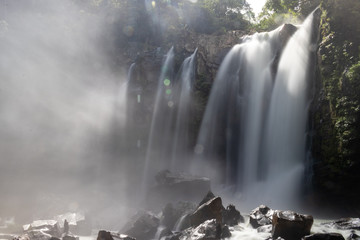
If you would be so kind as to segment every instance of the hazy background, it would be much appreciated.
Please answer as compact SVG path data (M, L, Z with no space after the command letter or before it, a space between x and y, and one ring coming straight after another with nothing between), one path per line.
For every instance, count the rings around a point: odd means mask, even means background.
M122 131L126 109L121 84L125 81L127 68L112 68L112 61L108 56L106 46L113 44L105 35L111 30L105 28L107 17L85 12L75 1L35 0L20 0L12 1L0 0L0 190L0 211L2 217L16 215L19 221L35 218L43 218L67 211L87 211L92 208L92 213L106 215L110 208L117 206L118 210L110 210L115 214L125 207L126 198L122 192L126 183L126 176L120 164L123 160L117 155L112 153L108 143L113 141L111 131Z

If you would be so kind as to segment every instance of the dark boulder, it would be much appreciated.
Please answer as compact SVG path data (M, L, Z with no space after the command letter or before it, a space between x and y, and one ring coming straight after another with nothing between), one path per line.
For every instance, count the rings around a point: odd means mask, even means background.
M272 228L272 238L282 237L286 240L298 240L305 236L310 234L310 232L313 222L313 217L309 215L303 215L290 211L275 211L273 215Z
M190 217L191 226L195 227L207 220L216 219L217 223L221 224L222 222L222 212L223 208L222 201L220 197L215 197L207 202L198 207L198 208Z
M156 233L160 222L159 218L150 212L139 212L129 221L121 231L121 232L125 234L133 237L137 239L138 240L146 240L151 238L155 236L155 232Z
M104 230L100 230L98 234L97 240L136 240L136 239L127 235L117 233L113 232L106 231Z
M264 205L260 205L260 206L251 211L249 215L250 219L250 223L253 228L257 228L261 226L272 224L272 219L274 211L268 207Z
M240 212L236 209L234 205L230 204L231 205L228 205L226 209L223 210L223 223L227 225L232 226L236 225L240 222L244 222L244 218L245 217L241 216Z
M309 235L302 238L304 240L345 240L343 236L341 234L337 233L318 233L310 235Z
M231 233L228 226L226 225L225 224L222 228L221 235L221 239L228 238L230 238L231 237Z
M332 228L346 230L360 230L360 218L344 218L331 222L325 223L322 225L328 226L326 227Z

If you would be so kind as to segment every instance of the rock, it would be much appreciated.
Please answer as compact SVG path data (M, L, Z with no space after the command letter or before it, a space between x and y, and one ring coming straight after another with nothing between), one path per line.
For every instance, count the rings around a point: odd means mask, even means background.
M62 240L79 240L79 237L77 237L73 235L66 235L62 237Z
M203 240L218 239L222 238L221 237L222 233L222 228L220 224L215 219L211 219L206 221L194 228L189 228L184 231L180 237L180 239Z
M347 240L360 240L360 236L353 232L353 233L350 234L347 238Z
M122 232L127 235L131 236L137 239L138 240L145 240L150 239L154 236L157 231L160 222L159 218L150 212L139 212L128 222L122 230L121 232Z
M221 239L228 238L232 237L231 236L231 233L228 226L226 225L225 224L222 228L221 237Z
M264 205L260 205L260 206L251 211L249 216L250 218L250 223L253 228L257 228L261 226L272 224L272 219L274 211L268 207Z
M136 240L136 239L127 235L111 232L103 230L100 230L98 234L97 240Z
M201 206L203 204L216 197L210 190L199 204L198 206Z
M147 195L147 203L149 208L157 210L161 209L165 204L170 202L187 201L193 202L197 201L203 197L210 189L210 181L208 178L198 177L182 174L178 174L172 173L166 170L159 173L156 177L157 185L151 189L149 191Z
M333 228L345 230L360 230L360 218L344 218L331 222L322 224L330 228Z
M240 222L244 222L244 218L240 213L235 207L235 206L230 204L224 211L223 209L223 223L228 225L231 226L237 225Z
M343 236L341 234L337 233L318 233L314 234L311 235L307 236L306 236L301 239L305 240L345 240Z
M169 229L174 229L179 225L181 220L184 216L189 214L195 211L196 207L195 204L188 202L179 202L175 204L169 203L165 206L162 212L162 216L161 225L165 226ZM186 225L186 227L190 227L190 223ZM186 228L180 229L182 230Z
M220 197L216 197L201 205L190 217L191 226L195 227L199 225L205 221L208 220L215 219L220 225L222 222L222 209L223 211L222 201Z
M58 223L56 220L38 220L36 221L35 221L30 224L24 225L23 228L24 232L27 233L31 240L32 239L48 239L52 237L61 237L62 232Z
M290 211L275 211L273 215L272 228L272 237L274 238L281 237L287 240L298 240L305 236L310 234L310 232L313 222L313 217L309 215L303 215Z
M257 228L257 232L260 233L271 233L272 231L272 225L263 225L265 226L261 226Z

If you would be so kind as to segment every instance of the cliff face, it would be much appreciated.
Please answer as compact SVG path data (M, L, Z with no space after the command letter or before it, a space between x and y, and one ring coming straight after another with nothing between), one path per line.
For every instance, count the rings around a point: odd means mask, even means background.
M360 169L360 69L359 54L360 26L356 23L360 13L360 2L348 0L343 1L335 0L324 0L321 5L322 10L320 42L318 56L318 67L314 105L312 120L314 124L314 132L312 144L312 152L314 159L314 173L313 184L317 192L323 193L327 195L331 194L337 200L352 199L355 203L359 198L359 183L360 177L357 173Z

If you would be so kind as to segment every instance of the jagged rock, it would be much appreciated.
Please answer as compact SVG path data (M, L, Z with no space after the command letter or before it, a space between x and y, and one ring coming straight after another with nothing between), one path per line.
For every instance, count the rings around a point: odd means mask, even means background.
M203 204L190 216L191 226L195 227L207 220L214 219L220 224L222 223L222 209L223 211L222 201L220 197L216 197Z
M250 218L250 223L253 228L257 228L261 226L272 224L272 219L274 211L268 207L264 205L260 205L260 206L251 211L249 216Z
M196 207L193 203L187 202L179 202L175 204L169 203L165 206L162 212L162 216L161 225L165 226L169 229L173 229L178 225L180 220L183 216L193 212L196 208ZM185 227L190 227L190 223ZM186 228L181 229L182 230Z
M360 240L360 236L353 232L353 233L350 234L347 238L347 240Z
M225 224L222 228L221 237L221 239L228 238L232 237L231 236L231 233L228 226L226 225Z
M215 219L211 219L206 221L194 228L189 228L184 231L180 237L180 239L203 240L218 239L220 239L222 234L222 229L221 224L216 221Z
M60 227L57 221L55 220L39 220L35 221L30 224L24 225L23 228L24 232L28 235L30 239L45 239L47 240L52 237L57 237L57 238L61 237L61 233Z
M275 211L273 215L272 228L272 237L274 238L281 237L287 240L298 240L305 236L310 234L310 232L313 222L313 217L309 215L303 215L290 211Z
M138 240L145 240L149 239L153 237L157 231L160 222L159 218L150 212L140 212L134 216L125 226L122 230L121 232L125 234L133 237L137 239Z
M265 226L261 226L257 228L257 232L260 233L271 233L272 229L272 225L263 225Z
M341 234L337 233L318 233L314 234L311 235L307 236L306 236L301 239L305 240L345 240L343 236Z
M187 201L194 202L201 198L210 190L210 179L202 177L198 177L182 174L176 174L166 170L159 173L156 177L157 185L151 189L148 193L147 198L147 203L149 208L158 210L162 208L165 204L170 202Z
M198 206L201 206L203 204L216 197L212 192L213 191L209 191L203 199L199 204Z
M244 218L245 217L241 216L240 212L236 209L234 205L230 204L224 211L223 209L223 223L228 225L231 226L237 225L240 222L244 222Z
M127 235L111 232L103 230L100 230L98 234L97 240L136 240L136 239Z
M356 230L360 230L360 218L344 218L331 222L322 224L328 227L333 228L345 230L349 230L351 229Z

